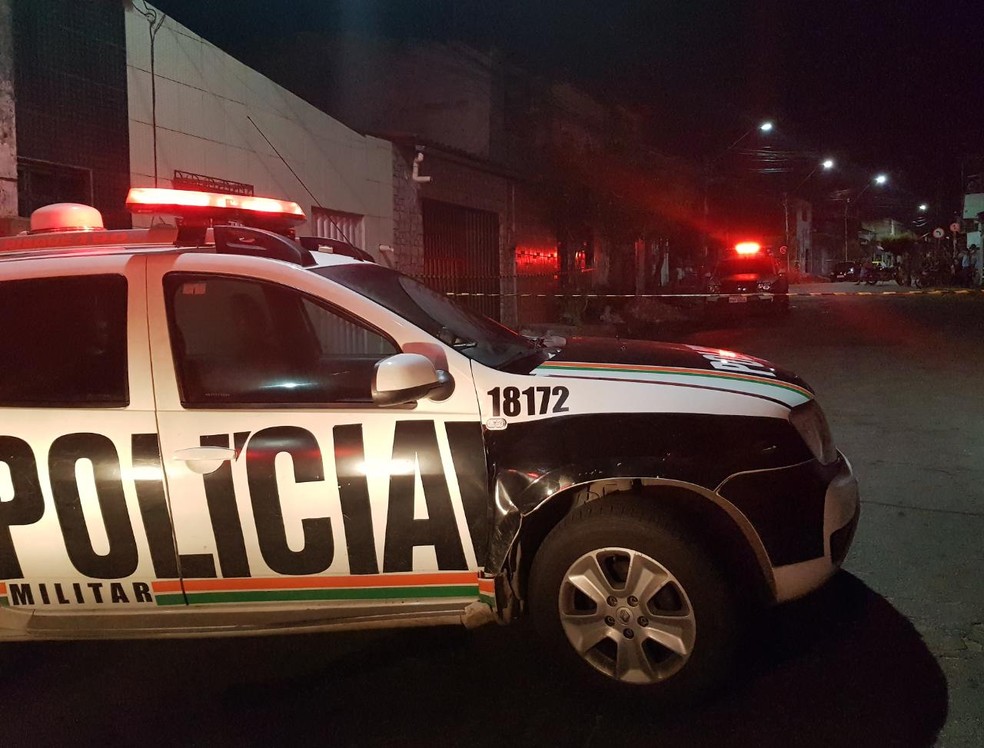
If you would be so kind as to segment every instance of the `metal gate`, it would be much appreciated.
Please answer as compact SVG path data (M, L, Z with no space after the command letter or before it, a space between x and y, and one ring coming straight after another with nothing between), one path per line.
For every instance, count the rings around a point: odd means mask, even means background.
M358 248L363 249L365 245L364 224L363 216L356 214L334 211L314 206L312 210L311 220L315 236L348 242Z
M484 296L455 296L457 301L471 309L494 319L500 319L499 240L499 217L497 213L473 209L438 201L424 199L422 203L424 254L424 282L436 290L453 294L488 294Z

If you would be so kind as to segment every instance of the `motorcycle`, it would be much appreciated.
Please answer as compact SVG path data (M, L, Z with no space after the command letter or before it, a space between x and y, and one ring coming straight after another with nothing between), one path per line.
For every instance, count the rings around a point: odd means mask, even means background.
M886 281L897 280L901 284L898 280L896 268L879 265L864 270L864 282L868 285L874 286L881 281Z

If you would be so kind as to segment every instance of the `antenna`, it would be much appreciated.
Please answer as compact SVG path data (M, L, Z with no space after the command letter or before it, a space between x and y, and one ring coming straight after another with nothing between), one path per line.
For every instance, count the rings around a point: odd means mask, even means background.
M300 177L265 134L254 121L251 116L247 115L247 118L254 127L260 134L280 159L305 190L318 208L325 210L322 205ZM340 226L332 219L330 215L326 215L328 219L347 243L352 244Z

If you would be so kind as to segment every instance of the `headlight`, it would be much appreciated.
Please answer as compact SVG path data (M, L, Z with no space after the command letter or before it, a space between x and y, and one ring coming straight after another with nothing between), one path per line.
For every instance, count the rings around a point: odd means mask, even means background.
M760 291L772 291L773 282L759 281L757 284L757 289Z
M807 403L792 409L789 416L789 421L801 436L813 455L823 464L829 464L835 461L837 456L828 424L822 410L814 399Z

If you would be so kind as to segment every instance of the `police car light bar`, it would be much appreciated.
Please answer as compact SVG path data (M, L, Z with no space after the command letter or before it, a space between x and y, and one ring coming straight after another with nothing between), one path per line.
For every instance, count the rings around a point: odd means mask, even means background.
M747 255L756 254L761 251L761 245L756 242L742 242L735 245L735 250L738 255Z
M125 204L132 213L143 214L165 214L188 218L206 218L223 220L245 215L266 221L281 221L292 224L301 223L306 220L306 215L297 203L269 198L161 188L130 188Z

